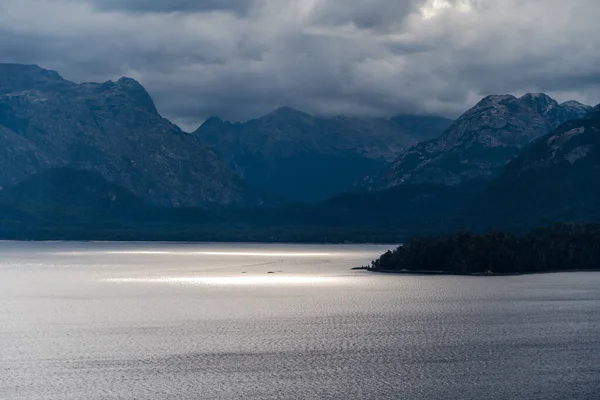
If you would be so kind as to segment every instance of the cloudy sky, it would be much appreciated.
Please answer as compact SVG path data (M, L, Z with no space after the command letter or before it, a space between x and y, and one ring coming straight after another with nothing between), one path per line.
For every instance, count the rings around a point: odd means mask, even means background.
M161 113L189 130L212 114L236 121L258 116L284 104L322 115L388 115L413 112L456 116L484 95L495 93L547 92L559 100L573 99L592 104L600 103L600 1L596 0L0 0L0 62L34 63L60 72L66 78L77 82L113 80L125 75L139 80L151 93Z

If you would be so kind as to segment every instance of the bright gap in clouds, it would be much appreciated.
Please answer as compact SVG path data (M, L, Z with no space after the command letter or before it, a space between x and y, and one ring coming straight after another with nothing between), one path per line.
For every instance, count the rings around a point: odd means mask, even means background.
M453 1L447 0L428 0L424 6L420 10L421 14L424 19L432 19L437 17L443 13L452 10L460 12L468 12L472 10L471 0L457 0Z

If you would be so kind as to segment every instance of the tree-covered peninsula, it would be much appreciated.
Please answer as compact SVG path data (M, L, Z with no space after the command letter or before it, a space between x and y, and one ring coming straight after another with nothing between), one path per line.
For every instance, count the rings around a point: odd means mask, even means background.
M523 235L515 235L502 232L486 234L461 233L442 237L415 239L393 251L389 251L373 262L367 269L382 272L413 272L459 274L516 274L600 269L600 225L558 225L551 227L538 229Z

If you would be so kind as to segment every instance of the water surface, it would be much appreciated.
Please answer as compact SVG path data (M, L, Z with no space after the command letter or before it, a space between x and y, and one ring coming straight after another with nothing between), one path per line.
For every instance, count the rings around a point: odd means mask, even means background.
M120 243L33 243L1 242L0 247L0 399L439 399L597 399L600 392L600 273L576 273L497 277L420 276L377 274L349 269L366 263L389 248L385 246L349 246Z

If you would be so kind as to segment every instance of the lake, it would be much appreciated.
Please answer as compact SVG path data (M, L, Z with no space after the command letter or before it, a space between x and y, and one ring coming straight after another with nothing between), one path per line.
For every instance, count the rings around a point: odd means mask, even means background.
M325 245L0 242L0 399L442 399L600 399L600 273L571 273L494 277L392 275L350 270L372 260L391 246L333 246Z

